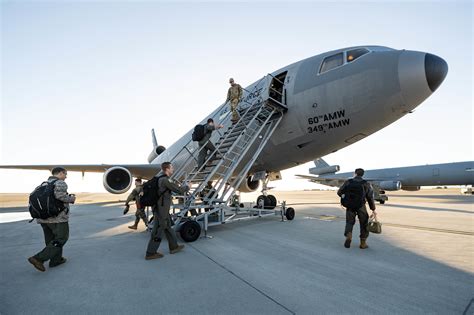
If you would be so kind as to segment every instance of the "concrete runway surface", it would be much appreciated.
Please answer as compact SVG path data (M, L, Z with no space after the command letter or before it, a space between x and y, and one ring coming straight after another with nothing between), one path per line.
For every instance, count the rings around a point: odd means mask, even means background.
M127 228L134 218L134 206L126 216L122 216L124 196L104 194L78 194L78 203L71 208L70 237L63 254L69 259L65 265L40 273L25 260L43 248L42 229L34 222L29 225L25 194L0 194L0 254L1 272L0 314L130 313L189 314L461 314L474 314L474 256L473 196L460 194L458 189L390 193L388 204L378 206L379 219L383 224L383 234L368 237L369 250L359 250L357 238L350 249L343 248L344 213L333 191L272 192L280 200L285 200L296 209L295 221L281 222L279 216L213 227L209 231L212 239L199 238L195 243L187 243L184 252L169 256L165 240L160 250L166 254L163 259L144 261L145 249L149 236L141 222L137 232ZM356 225L354 235L358 235L360 228Z

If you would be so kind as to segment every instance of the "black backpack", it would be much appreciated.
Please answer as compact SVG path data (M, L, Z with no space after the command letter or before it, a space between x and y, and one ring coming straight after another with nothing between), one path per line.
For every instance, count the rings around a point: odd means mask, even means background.
M204 125L199 124L194 127L194 130L192 134L192 140L195 141L199 141L203 139L205 135L205 125Z
M364 185L366 182L365 180L361 181L357 181L350 179L348 184L344 189L343 194L341 198L341 204L347 209L356 210L362 207L365 203L365 192Z
M59 213L65 209L64 203L56 199L54 193L54 185L57 179L50 182L46 181L39 186L30 194L29 199L29 211L33 219L47 219L52 217L56 217Z
M143 191L140 197L139 196L139 201L140 205L144 207L149 206L153 206L157 204L159 199L160 195L158 187L159 179L163 177L166 177L166 175L161 175L157 177L156 176L154 177L150 180L143 184Z

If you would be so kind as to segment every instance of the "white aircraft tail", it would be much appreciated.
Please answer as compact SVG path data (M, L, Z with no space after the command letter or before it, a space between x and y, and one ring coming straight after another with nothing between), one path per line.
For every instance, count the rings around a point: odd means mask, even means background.
M325 161L321 158L316 158L318 159L314 160L315 167L309 169L309 172L314 175L319 175L334 174L340 170L340 169L339 165L333 165L331 166Z

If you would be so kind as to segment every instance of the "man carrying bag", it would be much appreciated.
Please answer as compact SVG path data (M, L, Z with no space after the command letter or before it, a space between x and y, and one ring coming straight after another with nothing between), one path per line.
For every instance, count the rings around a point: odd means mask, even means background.
M355 170L355 177L346 181L339 189L337 193L341 198L341 203L346 209L346 223L344 235L346 238L344 245L346 248L350 248L352 237L352 233L355 222L356 216L358 217L360 224L360 248L364 249L368 248L367 241L369 234L368 223L369 225L369 216L365 204L367 201L372 212L371 217L375 218L376 214L375 209L374 195L373 190L370 184L361 177L364 175L364 170L360 168Z

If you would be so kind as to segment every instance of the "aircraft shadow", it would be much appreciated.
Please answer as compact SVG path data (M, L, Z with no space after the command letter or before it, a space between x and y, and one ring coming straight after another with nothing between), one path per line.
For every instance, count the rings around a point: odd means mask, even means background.
M445 203L465 203L472 202L469 195L418 195L405 194L403 195L397 195L393 197L413 198L417 198L434 199L441 200L438 202Z

